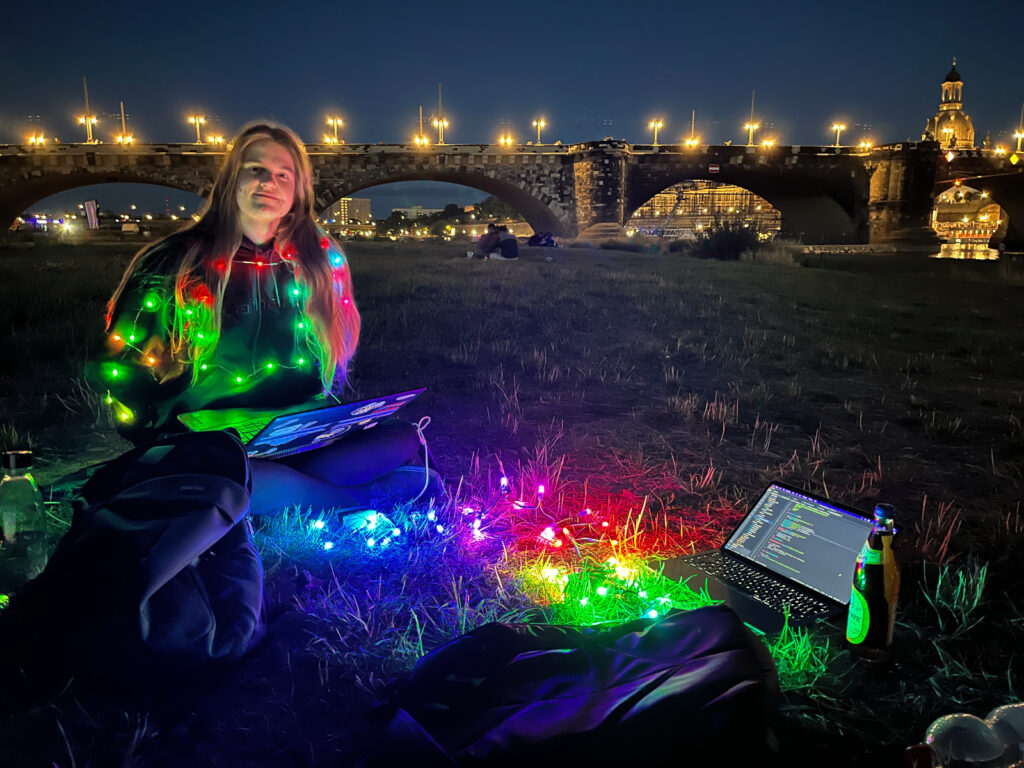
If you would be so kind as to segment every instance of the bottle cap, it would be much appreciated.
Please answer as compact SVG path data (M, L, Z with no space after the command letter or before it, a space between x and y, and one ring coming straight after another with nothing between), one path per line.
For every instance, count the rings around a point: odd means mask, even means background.
M2 469L10 471L16 471L30 469L32 466L32 451L20 450L18 451L4 451L2 457Z

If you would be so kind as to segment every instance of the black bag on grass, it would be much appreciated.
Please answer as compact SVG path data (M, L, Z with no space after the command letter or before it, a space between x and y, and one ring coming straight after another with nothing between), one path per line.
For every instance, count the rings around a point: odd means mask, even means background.
M385 721L370 747L369 766L414 765L418 768L488 766L606 765L623 756L631 766L770 765L775 751L771 726L777 682L774 664L764 644L724 605L683 612L675 612L658 621L641 620L603 631L575 627L489 623L425 656L405 679L396 684L376 715Z
M214 662L239 658L258 639L264 623L262 566L248 521L250 476L247 456L239 439L223 431L179 434L134 449L97 470L82 489L71 526L41 574L20 590L0 616L0 695L6 708L24 706L25 700L54 693L71 678L109 690L142 693L162 682L177 682L209 669Z

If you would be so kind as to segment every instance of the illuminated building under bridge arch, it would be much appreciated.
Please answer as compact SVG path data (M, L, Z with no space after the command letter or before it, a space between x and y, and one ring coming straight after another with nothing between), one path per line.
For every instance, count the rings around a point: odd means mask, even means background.
M657 194L637 209L625 226L627 234L643 234L682 239L695 238L708 229L725 225L751 228L767 239L776 235L781 227L781 214L765 199L742 187L703 180L688 180L672 186Z

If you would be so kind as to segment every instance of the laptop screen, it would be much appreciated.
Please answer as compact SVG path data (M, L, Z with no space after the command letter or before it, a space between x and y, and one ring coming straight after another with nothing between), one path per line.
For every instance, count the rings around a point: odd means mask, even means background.
M844 605L849 603L853 572L857 557L873 526L872 520L795 491L772 484L724 546L725 550L750 560L788 579L819 592Z

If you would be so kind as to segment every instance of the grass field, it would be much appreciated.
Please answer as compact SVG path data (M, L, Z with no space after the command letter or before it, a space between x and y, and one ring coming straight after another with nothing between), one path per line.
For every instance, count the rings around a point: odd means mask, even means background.
M865 509L882 500L897 505L903 581L893 663L879 668L854 660L842 648L842 622L771 644L782 674L778 734L788 764L897 765L904 746L920 740L931 720L955 710L981 714L1020 697L1024 600L1017 596L1022 570L1024 431L1024 280L1013 264L935 262L921 257L816 258L807 266L702 260L599 249L525 249L519 263L466 261L464 246L355 243L348 251L365 328L351 379L354 397L427 385L409 417L430 415L429 446L458 495L456 509L483 503L504 473L523 496L545 482L549 509L570 510L599 505L629 530L640 554L666 554L718 545L766 483L775 478ZM500 547L500 519L474 555L464 553L457 511L438 510L449 530L435 535L422 509L398 509L407 538L386 552L366 550L365 539L340 534L329 553L307 510L294 510L260 529L272 619L270 637L247 664L178 711L171 705L143 713L78 702L72 689L51 705L0 724L0 765L34 753L47 765L346 765L364 749L358 716L388 679L408 668L419 654L482 622L500 618L622 621L647 609L641 602L620 601L624 615L566 613L562 588L537 582L536 560L521 546ZM42 482L124 450L98 400L81 380L86 351L100 337L103 305L131 252L115 247L0 249L0 445L33 448ZM551 553L546 574L577 578L571 558Z

